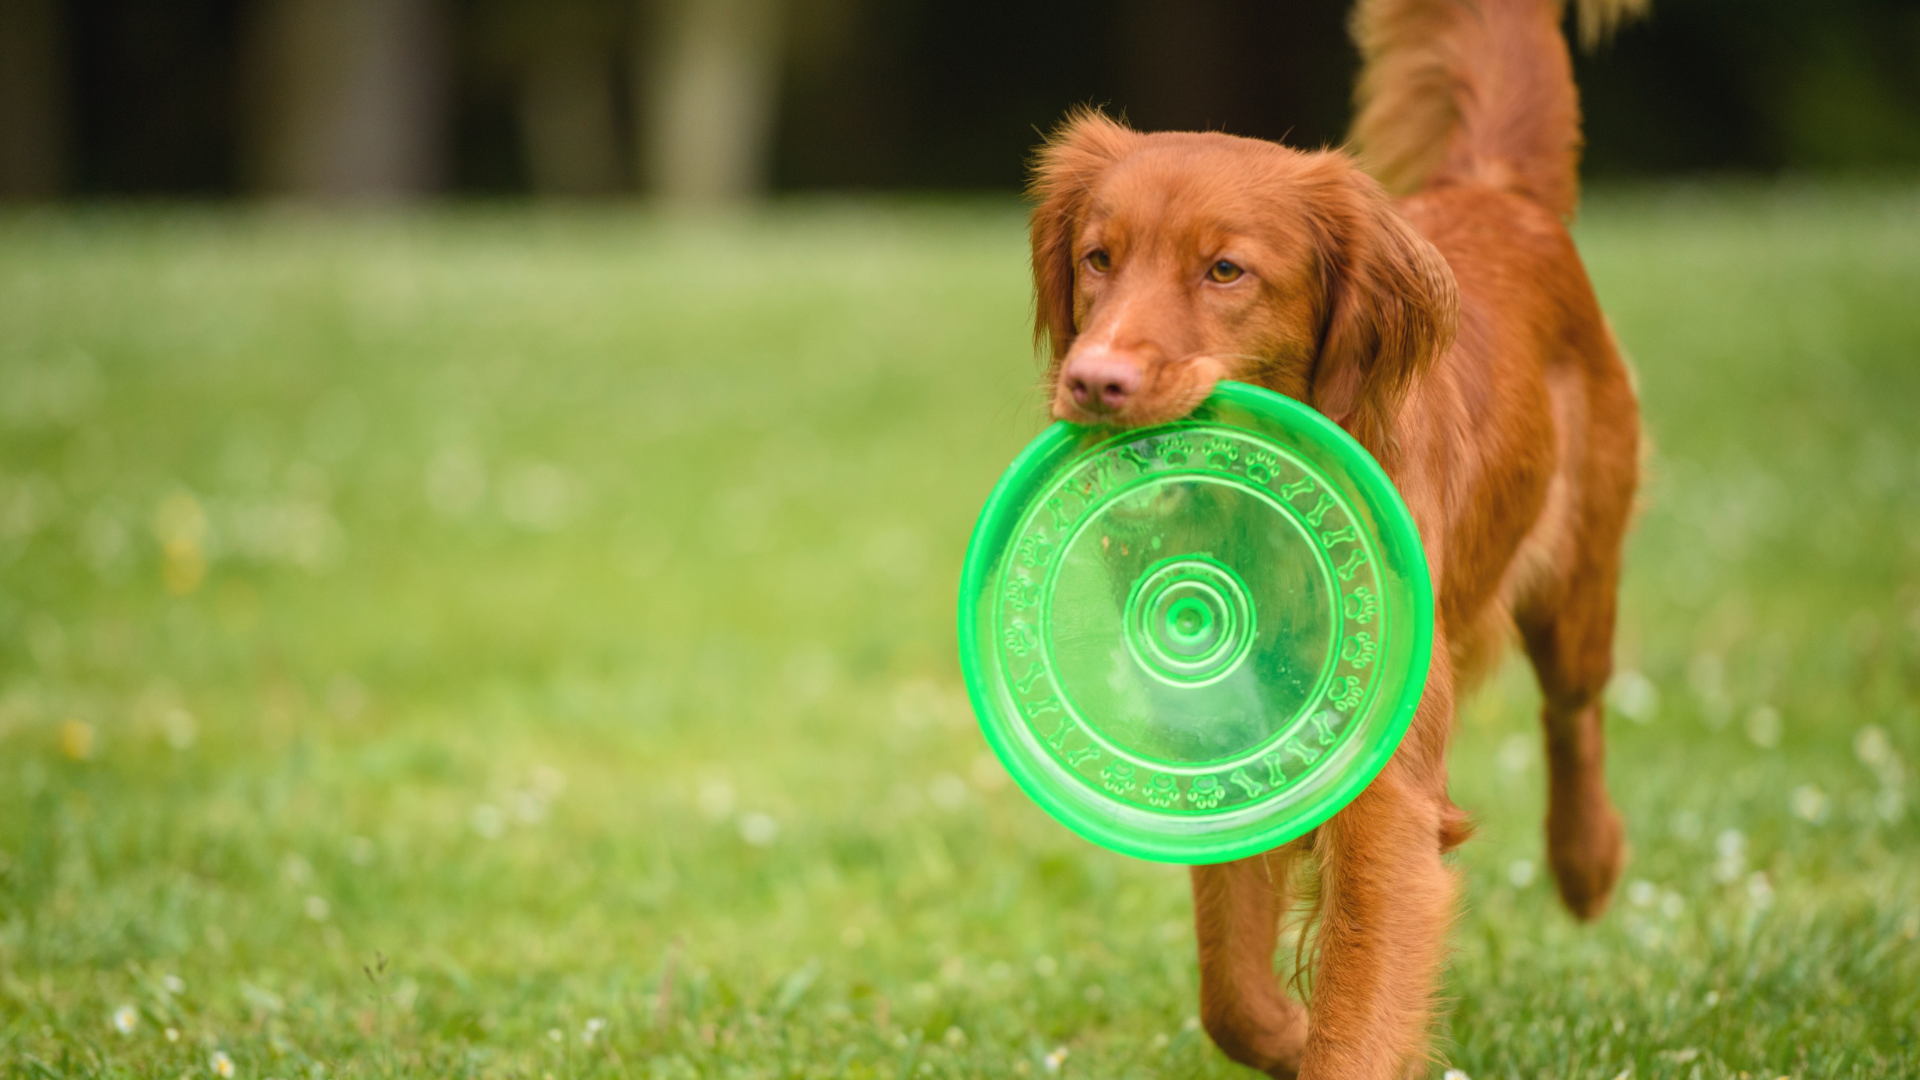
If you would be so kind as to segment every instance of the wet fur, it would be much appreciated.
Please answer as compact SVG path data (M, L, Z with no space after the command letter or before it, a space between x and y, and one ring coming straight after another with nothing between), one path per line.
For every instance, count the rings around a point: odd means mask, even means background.
M1605 793L1600 698L1609 676L1620 553L1638 478L1639 428L1632 384L1565 226L1577 202L1578 108L1557 0L1360 0L1353 22L1364 60L1352 156L1207 133L1137 133L1092 111L1072 115L1038 155L1031 191L1037 340L1046 344L1055 415L1081 421L1143 426L1184 416L1224 377L1256 382L1317 406L1374 452L1406 498L1419 526L1437 590L1436 658L1413 726L1390 764L1356 800L1311 835L1261 857L1192 870L1204 1027L1230 1057L1278 1076L1381 1078L1421 1073L1458 885L1442 854L1468 839L1471 823L1447 796L1446 752L1458 698L1517 639L1539 675L1549 770L1548 859L1566 906L1582 920L1603 912L1625 857L1622 826ZM1138 389L1117 412L1089 415L1062 381L1075 358L1095 354L1139 373ZM1311 1013L1273 974L1281 919L1303 901L1318 925L1300 966L1311 968ZM1586 0L1578 16L1594 32L1639 9L1641 0ZM1207 279L1207 268L1223 257L1246 271L1229 284Z

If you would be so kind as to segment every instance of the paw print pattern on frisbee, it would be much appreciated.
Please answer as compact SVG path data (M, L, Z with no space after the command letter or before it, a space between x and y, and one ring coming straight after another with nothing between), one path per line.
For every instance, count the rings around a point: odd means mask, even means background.
M1350 437L1304 405L1258 388L1226 382L1189 419L1157 428L1115 432L1057 424L1033 442L1003 477L983 513L969 550L961 597L961 658L978 717L997 755L1040 806L1086 837L1127 854L1181 863L1223 861L1270 848L1314 827L1364 788L1399 743L1424 683L1432 632L1432 596L1419 543L1406 509L1378 466Z

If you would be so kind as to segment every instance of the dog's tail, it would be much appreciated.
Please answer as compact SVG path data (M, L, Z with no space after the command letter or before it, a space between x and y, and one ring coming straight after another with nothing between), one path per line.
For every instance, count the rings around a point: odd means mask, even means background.
M1358 112L1349 138L1363 165L1397 195L1448 184L1486 184L1525 194L1566 219L1577 204L1580 119L1568 48L1560 29L1565 0L1357 0L1351 29L1365 63L1356 90ZM1647 7L1650 0L1575 0L1581 36L1589 46Z

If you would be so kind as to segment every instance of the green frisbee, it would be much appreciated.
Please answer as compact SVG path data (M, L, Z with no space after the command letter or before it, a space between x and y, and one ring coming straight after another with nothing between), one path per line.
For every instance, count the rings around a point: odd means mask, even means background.
M994 487L972 536L960 585L959 638L963 675L984 734L1009 773L1042 808L1083 837L1130 856L1182 864L1220 863L1268 850L1313 829L1358 795L1390 758L1409 725L1425 685L1433 634L1433 598L1419 537L1405 504L1377 462L1345 432L1306 405L1262 388L1227 381L1185 420L1127 432L1056 423L1028 445Z

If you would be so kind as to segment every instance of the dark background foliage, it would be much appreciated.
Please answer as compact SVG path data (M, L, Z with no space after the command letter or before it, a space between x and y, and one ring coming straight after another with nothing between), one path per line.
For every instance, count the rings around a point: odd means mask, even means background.
M1337 0L750 0L739 19L777 21L779 42L767 53L772 116L755 185L780 189L1008 189L1017 185L1030 147L1071 105L1097 103L1147 128L1211 128L1312 146L1340 141L1356 58L1343 30L1347 4ZM1578 63L1588 117L1590 173L1607 177L1681 172L1870 169L1920 164L1920 1L1893 0L1656 0L1652 16ZM9 0L12 48L49 57L39 109L59 131L41 180L12 187L37 194L227 194L261 186L248 165L248 117L258 101L253 27L263 10L288 0ZM666 7L686 0L444 0L427 0L436 38L424 50L440 74L430 190L501 193L548 189L525 109L531 56L578 77L600 104L604 165L571 185L579 193L647 187L637 145L645 142L646 90Z

